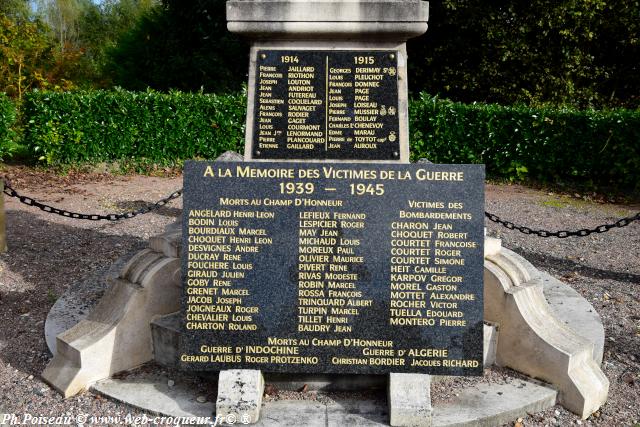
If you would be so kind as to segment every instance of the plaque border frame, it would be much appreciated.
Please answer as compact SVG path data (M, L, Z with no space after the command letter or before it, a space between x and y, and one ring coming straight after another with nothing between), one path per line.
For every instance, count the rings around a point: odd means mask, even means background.
M407 63L406 44L402 42L384 42L332 41L311 41L307 40L297 41L264 41L255 41L251 46L249 57L250 62L249 67L247 111L245 130L245 137L244 160L256 162L304 162L315 163L319 162L338 163L380 163L401 164L410 163L407 70ZM255 121L257 54L259 50L307 51L360 51L364 53L374 51L397 51L398 114L399 126L399 157L395 159L376 160L364 159L335 159L331 158L313 159L263 159L253 157L254 146L253 129Z

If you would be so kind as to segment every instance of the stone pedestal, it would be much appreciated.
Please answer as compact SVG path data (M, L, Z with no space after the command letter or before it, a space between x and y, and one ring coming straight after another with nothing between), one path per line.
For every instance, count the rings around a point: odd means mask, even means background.
M399 124L398 134L399 152L394 152L396 162L409 163L409 138L406 40L421 35L427 30L428 14L428 2L416 0L401 1L389 0L361 1L357 0L338 1L332 0L308 1L292 0L284 1L232 0L227 2L228 31L240 34L250 39L251 44L248 89L248 101L245 144L245 160L262 161L255 154L254 128L257 117L256 104L259 51L269 50L320 51L394 51L397 56L398 101L397 106ZM403 383L399 380L390 385L390 397L399 395L396 390ZM426 399L430 409L429 381L426 385ZM399 414L404 411L404 406L394 413ZM364 160L348 160L355 163Z
M71 396L99 381L153 359L169 364L179 347L180 331L169 324L163 316L179 310L180 278L181 232L175 227L151 240L150 247L134 257L88 317L58 336L55 356L42 376L65 396ZM228 29L249 38L251 42L249 92L244 160L255 160L254 133L257 64L259 51L353 51L360 52L385 51L384 56L393 54L397 64L398 95L397 112L399 121L397 158L377 161L409 164L409 146L406 39L423 34L427 29L428 3L416 0L322 1L283 0L279 1L231 0L227 4ZM485 327L485 363L495 362L551 383L558 391L559 402L584 418L599 408L606 399L609 384L600 369L596 354L600 354L593 342L562 323L551 310L543 293L544 277L525 260L502 248L498 240L487 238L485 246L484 282L485 320L493 324ZM237 422L255 423L259 420L264 382L260 370L233 370L220 371L218 397L216 405L217 415L231 424ZM432 421L430 390L431 377L427 375L391 373L389 377L390 425L430 426ZM556 394L540 396L540 401L554 400ZM318 159L310 161L344 161L332 158ZM293 157L278 161L300 161Z
M240 34L250 39L251 44L245 152L245 160L261 161L254 154L253 128L256 115L254 110L256 93L256 63L258 50L333 50L398 51L398 116L400 121L399 138L400 145L399 162L409 163L409 146L406 39L421 35L427 30L428 14L428 2L416 0L332 1L257 1L233 0L227 2L228 31Z
M559 403L585 419L606 401L609 383L599 367L602 359L604 332L600 319L593 308L573 290L547 275L543 274L521 257L502 247L497 239L485 238L485 321L493 324L485 327L485 366L496 364L510 367L527 375L547 381L557 389ZM151 239L149 247L132 258L98 304L87 317L67 331L49 331L57 336L57 347L52 349L54 356L42 377L67 398L116 373L133 368L154 358L160 363L174 365L180 336L175 320L162 316L179 310L181 238L180 228L175 223L162 234ZM419 391L424 394L429 391L425 376L391 374L389 386L391 409L402 407L403 383L407 379L420 382ZM257 403L264 381L242 381L245 393L251 389ZM334 377L321 379L319 389L330 389L340 382ZM415 410L425 415L426 397L421 394ZM240 375L262 379L260 371L240 371ZM223 388L222 395L228 398L227 407L231 408L234 394ZM222 371L219 381L230 385L225 379L236 371ZM571 301L572 310L566 310L567 301ZM303 383L313 382L314 378L304 378ZM273 376L271 382L285 381ZM228 160L238 159L233 156L224 156ZM62 297L57 304L66 304ZM362 384L367 389L373 384ZM550 293L543 293L544 286ZM551 397L544 395L545 402Z

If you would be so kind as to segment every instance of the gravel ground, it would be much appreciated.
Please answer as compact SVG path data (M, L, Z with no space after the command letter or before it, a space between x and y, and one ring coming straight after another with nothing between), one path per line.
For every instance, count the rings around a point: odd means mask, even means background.
M89 392L64 400L38 378L51 357L44 342L43 327L47 312L58 297L73 284L100 271L123 255L145 245L148 238L160 231L180 214L181 200L177 200L157 212L117 223L81 221L55 216L17 203L16 199L6 199L9 252L0 257L0 409L13 413L27 413L51 416L84 414L105 415L141 415L139 411ZM503 245L524 256L535 265L572 286L592 303L602 317L607 332L603 369L611 383L609 402L597 413L583 422L559 406L515 421L510 425L543 426L563 425L636 426L640 421L640 235L640 223L583 238L546 239L522 235L488 222L488 233L503 238ZM106 174L73 174L63 177L22 167L9 167L2 171L16 189L39 200L73 211L107 213L134 209L165 196L181 186L181 177L114 176ZM560 195L513 185L486 185L486 209L506 219L532 227L552 230L589 228L637 212L640 206L597 202L580 195ZM447 386L434 385L434 402L446 400L451 387L461 387L468 383L468 379L451 379ZM292 398L330 399L337 396L311 396L273 391L267 399ZM492 370L490 374L497 382L512 375L506 370ZM203 396L210 398L211 390L201 384Z
M509 230L487 221L489 234L500 237L504 246L522 255L537 267L570 285L592 304L601 317L605 328L605 340L603 369L610 382L609 401L582 425L637 426L640 421L640 223L636 222L627 227L600 234L562 239L533 237ZM593 201L590 197L579 195L562 195L516 186L488 185L486 196L486 210L504 218L535 228L551 230L592 228L640 212L640 204L623 205ZM551 410L528 417L523 420L524 425L546 426L578 424L576 417L558 406Z

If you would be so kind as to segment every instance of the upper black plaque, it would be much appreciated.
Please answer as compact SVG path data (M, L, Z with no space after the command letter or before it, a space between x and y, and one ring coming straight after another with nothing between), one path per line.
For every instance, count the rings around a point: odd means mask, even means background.
M254 119L252 157L256 159L325 159L400 160L397 70L397 51L320 51L258 50L256 61Z
M336 164L296 163L187 162L185 166L183 236L182 367L200 370L244 368L283 372L365 373L414 372L453 375L481 374L482 370L483 314L483 234L484 180L483 165Z

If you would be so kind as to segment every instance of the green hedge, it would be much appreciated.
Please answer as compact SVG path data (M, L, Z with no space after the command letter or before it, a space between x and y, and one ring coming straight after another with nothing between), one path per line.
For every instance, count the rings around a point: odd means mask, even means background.
M189 158L214 158L224 151L231 150L239 151L243 145L246 97L242 94L224 95L195 94L176 92L166 94L154 92L132 92L118 90L56 93L44 92L33 92L26 96L24 104L25 141L34 157L49 164L72 164L92 162L132 160L136 162L146 162L167 165Z
M518 180L531 178L539 181L577 183L592 187L610 187L640 189L640 111L622 110L603 111L517 107L504 107L496 105L455 103L423 94L410 102L411 151L414 159L425 157L436 163L486 163L488 176ZM25 97L23 120L26 126L24 140L33 157L49 164L75 164L87 162L120 161L129 159L136 163L175 164L190 158L214 158L225 150L243 151L246 95L242 94L209 95L174 92L167 94L152 92L94 91L87 92L48 93L34 92Z
M531 178L542 182L559 182L583 184L588 187L607 187L640 189L640 111L624 110L603 111L520 107L505 107L497 105L457 103L422 94L419 98L412 101L410 107L411 151L414 158L425 157L436 163L485 163L488 176L515 179Z
M11 153L15 144L15 133L13 128L16 120L16 110L13 103L4 93L0 93L0 160L6 159Z

